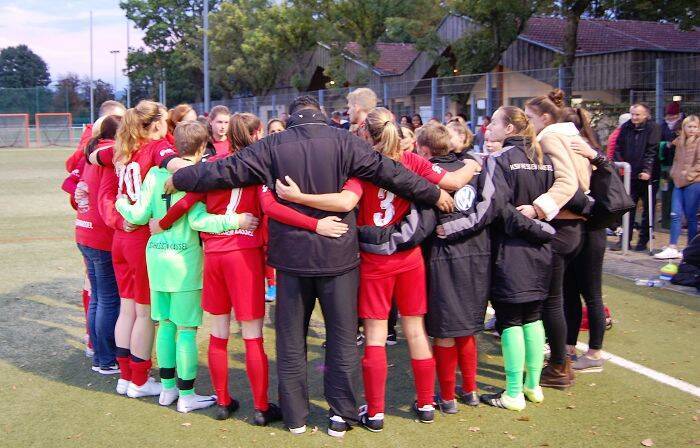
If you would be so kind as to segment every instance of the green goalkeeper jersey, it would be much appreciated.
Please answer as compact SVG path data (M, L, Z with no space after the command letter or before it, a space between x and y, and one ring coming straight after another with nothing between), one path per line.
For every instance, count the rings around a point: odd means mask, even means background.
M150 290L172 292L190 291L202 288L203 253L198 232L193 230L190 225L190 220L196 218L199 227L207 232L218 233L237 229L238 220L236 215L216 215L208 214L203 202L197 202L186 215L177 220L171 228L149 238L146 253ZM170 206L184 197L185 192L178 192L172 195L164 194L164 184L171 175L166 169L154 167L148 173L142 184L140 197L136 203L132 204L124 197L118 199L115 205L120 214L129 222L136 225L146 225L151 218L161 219L166 213Z

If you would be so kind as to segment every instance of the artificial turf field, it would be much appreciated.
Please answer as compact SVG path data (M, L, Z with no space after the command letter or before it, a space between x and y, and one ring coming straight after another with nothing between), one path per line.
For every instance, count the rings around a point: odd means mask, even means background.
M309 339L309 375L312 403L309 431L302 436L292 436L279 423L263 429L250 424L252 404L245 375L242 340L233 336L230 343L231 392L243 405L232 421L216 421L209 410L186 414L158 406L156 399L127 399L114 393L116 377L105 377L90 370L90 360L83 355L84 320L80 300L83 266L72 236L75 215L59 185L65 176L63 162L70 152L63 149L4 150L0 151L0 212L0 447L116 446L259 447L273 446L354 447L374 446L451 447L483 446L494 447L634 447L638 446L679 447L700 445L700 399L608 362L602 374L578 375L576 386L565 392L545 389L545 402L518 413L485 407L473 408L461 407L459 415L437 415L434 425L417 423L408 407L412 400L412 382L405 341L388 349L390 366L387 390L387 417L384 433L374 434L359 428L349 432L343 441L326 436L326 407L322 397L323 327L319 312L315 313ZM613 310L615 325L605 338L606 351L696 385L700 385L699 343L700 298L658 289L637 287L630 281L607 276L604 285L605 302ZM481 334L478 381L482 391L503 386L499 339ZM200 368L197 390L201 393L212 393L206 368L207 325L199 334ZM271 364L271 399L276 400L275 383L274 333L268 324L265 343Z

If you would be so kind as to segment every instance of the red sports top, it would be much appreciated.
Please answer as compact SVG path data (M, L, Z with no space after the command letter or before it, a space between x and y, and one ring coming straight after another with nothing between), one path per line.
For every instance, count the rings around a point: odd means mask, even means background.
M116 172L118 180L117 189L117 196L125 194L133 205L140 196L142 182L150 169L155 166L159 166L164 160L178 155L166 138L158 140L151 140L144 143L132 154L130 162L120 167ZM150 238L149 226L139 226L134 232L122 232L118 230L116 236L119 237ZM98 163L106 167L114 167L113 161L114 147L98 152Z
M365 225L381 227L386 227L402 220L410 209L410 202L394 195L395 194L366 181L361 181L362 188L361 199L359 203L358 225ZM363 277L380 278L418 268L423 261L420 246L390 255L380 255L361 252L361 272ZM443 169L414 153L410 152L404 152L400 161L404 167L433 183L438 184L446 173Z
M96 249L107 251L111 251L114 228L122 228L123 220L119 214L111 211L114 200L100 194L101 185L106 182L116 184L117 178L112 169L88 164L84 168L82 176L76 187L75 194L75 200L77 208L77 215L75 223L76 235L76 242L82 245ZM98 148L115 144L110 140L103 140L98 143Z
M225 155L229 154L231 150L230 142L228 139L221 141L213 141L213 143L216 153L216 155Z
M84 153L85 147L89 141L92 137L92 124L87 124L81 136L78 145L76 149L66 161L66 171L70 173L74 171L78 166L79 161L85 158Z

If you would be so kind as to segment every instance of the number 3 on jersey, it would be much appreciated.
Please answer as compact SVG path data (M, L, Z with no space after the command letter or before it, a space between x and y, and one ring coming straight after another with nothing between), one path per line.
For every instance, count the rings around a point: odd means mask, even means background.
M236 214L236 210L241 200L242 194L242 188L236 188L231 190L231 195L229 204L227 206L225 214L228 215Z
M378 189L378 198L380 201L379 205L383 212L374 213L373 218L374 224L379 227L382 227L391 222L395 215L395 209L393 203L395 197L394 193L388 191L384 189Z

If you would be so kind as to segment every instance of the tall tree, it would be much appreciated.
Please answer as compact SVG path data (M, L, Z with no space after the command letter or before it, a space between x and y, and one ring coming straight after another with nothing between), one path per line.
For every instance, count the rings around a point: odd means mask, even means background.
M0 87L9 88L18 88L41 87L47 86L51 81L47 65L44 60L25 45L20 45L13 47L8 47L0 50Z
M71 112L75 117L79 116L88 115L87 107L89 99L89 91L87 98L83 91L82 81L78 75L74 73L67 73L66 75L60 76L56 84L56 89L53 98L53 110L60 111Z

